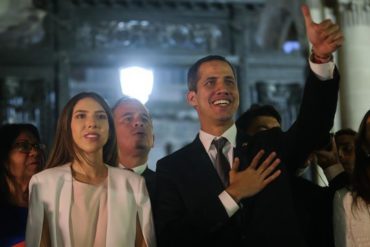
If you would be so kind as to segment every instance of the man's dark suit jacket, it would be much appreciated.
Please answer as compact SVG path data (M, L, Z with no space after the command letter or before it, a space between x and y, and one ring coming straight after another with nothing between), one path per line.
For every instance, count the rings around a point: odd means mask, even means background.
M322 187L311 182L301 177L293 176L291 177L292 185L292 194L295 207L303 234L307 242L309 247L334 247L333 224L332 213L333 215L333 199L335 191L348 185L349 181L349 177L347 173L343 171L330 181L328 187Z
M141 175L144 177L147 188L151 201L152 204L154 204L155 197L156 185L156 177L155 172L151 170L147 167Z
M157 200L154 209L156 217L156 229L159 246L286 246L307 246L299 222L292 198L292 193L289 175L295 171L297 164L302 164L310 152L324 145L327 140L327 135L332 126L336 108L339 76L336 70L334 74L334 79L323 82L318 80L311 70L305 86L302 104L297 120L286 133L277 128L259 133L253 137L244 136L238 131L234 156L240 158L240 170L245 169L259 150L264 149L266 156L273 151L277 152L282 161L278 168L283 171L280 176L259 193L252 197L241 201L241 207L230 219L218 197L224 188L207 153L198 137L190 144L157 162Z

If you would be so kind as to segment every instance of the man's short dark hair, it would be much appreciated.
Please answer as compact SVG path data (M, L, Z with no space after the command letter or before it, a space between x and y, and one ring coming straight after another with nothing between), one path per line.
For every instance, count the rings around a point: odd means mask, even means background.
M191 91L197 91L197 85L199 68L203 63L215 60L222 61L228 64L231 68L233 72L235 78L237 78L235 70L233 66L225 57L218 55L210 55L200 59L197 61L189 68L187 76L188 90Z
M281 123L281 117L277 110L271 105L266 105L252 104L250 108L241 115L240 116L235 123L237 128L242 130L245 131L249 128L255 118L261 116L267 116L275 118L279 123L280 125Z
M335 133L334 135L335 139L339 136L346 135L350 135L355 137L357 134L358 133L350 128L345 128L343 129L342 129L336 132Z

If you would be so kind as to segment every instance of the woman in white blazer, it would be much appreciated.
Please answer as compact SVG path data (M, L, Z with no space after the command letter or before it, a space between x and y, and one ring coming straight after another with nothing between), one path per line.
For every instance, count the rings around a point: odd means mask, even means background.
M77 94L65 106L59 119L54 144L47 165L47 169L32 177L30 184L30 201L26 235L26 246L156 246L150 201L143 178L129 171L113 167L117 165L117 147L113 119L108 105L98 94L89 92Z

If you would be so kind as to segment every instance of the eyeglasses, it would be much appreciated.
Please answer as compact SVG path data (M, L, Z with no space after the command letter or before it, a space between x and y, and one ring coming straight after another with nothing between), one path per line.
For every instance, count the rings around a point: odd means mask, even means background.
M20 152L25 153L30 153L32 149L33 148L34 148L38 151L46 150L44 149L47 147L43 144L38 143L32 144L27 141L23 141L25 142L18 142L13 145L13 148Z

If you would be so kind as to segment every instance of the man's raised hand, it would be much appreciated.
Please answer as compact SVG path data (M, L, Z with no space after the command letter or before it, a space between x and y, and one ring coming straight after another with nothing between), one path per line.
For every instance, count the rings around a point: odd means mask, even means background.
M334 52L343 44L344 38L343 34L338 25L332 22L331 20L327 19L319 23L315 23L312 19L309 9L307 5L302 5L301 9L305 22L307 37L311 44L312 44L312 48L315 54L319 57L330 57L333 52Z

